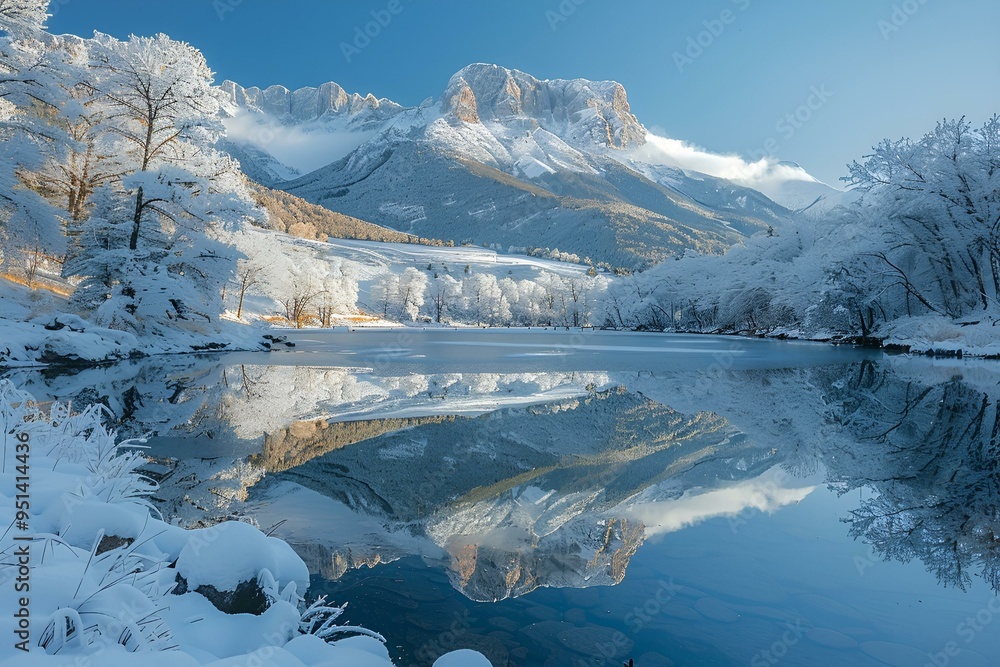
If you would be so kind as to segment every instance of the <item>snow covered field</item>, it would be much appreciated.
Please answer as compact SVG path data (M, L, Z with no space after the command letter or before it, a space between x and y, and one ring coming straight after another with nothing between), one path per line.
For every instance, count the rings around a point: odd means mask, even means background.
M434 308L436 295L440 294L441 313L453 316L460 322L476 315L493 324L508 324L520 298L538 298L538 286L549 293L566 291L566 285L591 285L588 290L598 292L607 284L604 278L589 278L587 265L501 252L473 246L442 247L329 238L326 244L294 241L295 246L307 246L327 261L341 263L358 284L357 303L364 309L377 315L396 310L397 304L385 302L394 300L386 293L395 278L418 286L419 293L409 310L403 304L393 316L405 320L438 320L438 313ZM463 309L459 304L464 294L467 302L482 300L488 292L497 304L475 308L468 302ZM591 297L590 311L595 310L596 297Z

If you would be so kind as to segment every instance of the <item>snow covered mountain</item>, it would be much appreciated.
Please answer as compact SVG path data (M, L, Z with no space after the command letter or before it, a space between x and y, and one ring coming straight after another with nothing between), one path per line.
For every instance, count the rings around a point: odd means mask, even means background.
M860 193L853 191L844 191L838 190L818 180L798 179L790 179L777 182L770 187L766 189L766 193L771 199L796 212L811 215L829 211L838 206L846 205L858 199ZM798 164L783 162L778 165L794 169L801 169Z
M248 172L294 194L337 211L422 236L524 251L527 247L556 248L614 266L641 268L691 249L718 253L749 235L788 223L789 211L756 190L725 179L659 161L644 149L650 133L631 112L624 87L613 81L541 80L522 72L488 64L472 64L453 75L439 98L409 109L369 95L348 95L336 83L292 92L280 86L261 90L226 82L221 89L227 95L229 139ZM298 177L275 166L274 161L306 174Z

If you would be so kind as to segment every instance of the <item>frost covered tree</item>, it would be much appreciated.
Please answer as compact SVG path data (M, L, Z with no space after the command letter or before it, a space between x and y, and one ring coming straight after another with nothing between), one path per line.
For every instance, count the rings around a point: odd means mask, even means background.
M328 327L333 325L332 318L337 315L349 315L357 312L357 304L359 292L358 282L355 273L342 262L336 261L328 264L328 271L320 297L320 302L317 310L321 326Z
M154 37L132 37L125 43L105 35L96 35L94 66L103 73L101 87L113 117L109 130L118 135L133 161L133 172L137 174L153 174L151 179L136 178L133 193L134 204L129 249L136 250L144 220L158 216L174 218L189 199L184 192L164 191L163 186L175 185L171 177L180 178L178 185L185 187L184 174L168 174L166 179L156 177L161 168L178 164L192 144L211 142L221 134L221 129L214 119L219 109L219 100L212 88L212 73L200 52L190 45L174 41L162 34Z
M398 288L398 304L402 314L411 321L415 321L425 302L425 298L428 282L427 275L413 267L407 267L399 277Z
M255 231L244 235L255 240L257 245L241 240L239 246L249 257L250 266L259 266L261 270L257 277L256 293L272 299L283 309L284 316L290 324L299 328L317 322L322 326L331 326L334 315L349 315L357 312L358 290L357 277L349 264L339 259L317 256L302 248L283 247L263 233Z
M498 281L498 285L503 298L507 304L510 311L510 318L513 323L523 323L522 307L522 302L521 285L511 277L507 276Z
M381 313L382 317L387 319L390 314L390 308L395 308L395 304L398 302L399 286L399 277L391 272L387 272L380 275L373 283L371 289L371 293L375 308Z
M566 306L567 296L565 292L565 284L559 276L550 272L542 272L535 281L542 289L542 296L541 309L546 325L566 325Z
M462 292L465 305L465 310L470 320L480 324L499 325L508 322L511 316L509 305L504 297L497 278L491 274L475 273L462 281Z
M303 327L313 317L318 302L324 291L324 274L316 263L301 259L295 262L289 261L287 270L282 277L276 280L274 285L279 294L278 299L284 307L284 314L289 323L297 328Z
M27 37L36 37L43 29L47 16L49 0L0 0L0 29L8 36L14 39L21 39Z
M40 172L34 175L39 189L46 193L49 199L66 211L66 234L71 237L79 233L79 223L87 217L91 197L98 188L117 179L128 167L120 160L113 141L109 140L104 107L101 103L100 93L84 80L80 80L69 89L69 94L80 107L81 113L74 118L61 118L59 122L67 136L66 148L59 155L51 157ZM64 44L63 48L72 51L85 51L87 47L81 40Z
M447 321L455 305L461 297L461 283L446 273L435 277L429 284L429 302L431 310L431 317L435 322L440 323Z
M246 297L264 285L268 271L274 268L270 250L274 243L268 243L262 234L250 232L244 232L236 236L239 240L237 246L245 256L238 261L234 278L237 302L236 307L236 318L241 320Z
M566 320L569 325L576 327L590 325L598 299L598 294L606 288L606 281L597 276L587 276L565 277L563 281L564 286L563 290L567 297L566 302Z
M77 305L92 312L99 324L133 331L159 333L180 325L201 333L212 331L223 308L222 290L234 273L238 256L229 236L247 220L260 216L234 162L213 148L223 129L217 117L220 102L211 86L212 74L198 50L164 36L131 38L124 42L99 34L89 45L92 76L90 84L98 93L98 104L104 109L102 125L122 162L121 174L94 193L92 210L84 223L64 272L85 278L74 298Z
M246 296L249 292L260 284L265 268L258 263L248 259L240 261L236 274L236 279L238 290L238 300L236 318L241 319Z
M415 321L425 303L427 288L430 281L424 273L413 267L408 267L399 275L387 271L379 276L372 286L372 297L378 310L384 318Z
M886 282L902 288L907 314L919 309L958 318L978 308L987 309L994 305L1000 293L1000 117L995 116L976 129L964 119L940 121L934 130L918 140L883 141L863 162L853 162L847 181L865 191L864 205L885 221L896 237L887 249L871 253Z
M48 3L44 0L0 0L0 241L4 250L13 257L35 266L41 254L62 254L64 244L59 211L46 200L30 176L50 159L63 153L69 142L56 119L73 116L77 111L64 94L69 67L57 41L42 31Z

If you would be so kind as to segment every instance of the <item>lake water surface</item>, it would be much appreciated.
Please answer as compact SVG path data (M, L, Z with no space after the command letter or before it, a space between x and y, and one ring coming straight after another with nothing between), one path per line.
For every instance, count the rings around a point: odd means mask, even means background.
M149 473L162 483L155 500L166 516L193 525L238 516L290 542L314 572L312 592L349 604L346 621L382 632L398 665L429 665L438 654L464 646L481 651L496 665L662 665L995 665L1000 663L1000 367L993 362L936 361L816 344L694 336L576 331L425 331L290 332L292 346L270 353L161 358L74 373L11 371L5 375L40 398L106 403L123 436L152 434Z

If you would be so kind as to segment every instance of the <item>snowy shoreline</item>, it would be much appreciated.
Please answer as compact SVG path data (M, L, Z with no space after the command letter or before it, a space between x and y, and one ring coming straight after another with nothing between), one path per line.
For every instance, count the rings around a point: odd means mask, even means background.
M1000 360L1000 344L995 323L979 321L953 321L937 316L924 316L902 318L889 322L867 336L801 336L791 333L763 337L787 340L800 340L843 345L848 344L873 349L879 349L888 354L907 354L938 358L972 358L988 360Z
M126 360L159 356L219 354L235 352L256 352L271 351L295 344L286 341L286 336L313 332L346 331L357 333L397 330L401 333L457 331L501 334L520 333L576 333L598 331L626 334L655 333L682 336L718 336L730 338L808 342L833 346L851 346L880 350L888 354L910 354L933 357L1000 360L1000 345L992 336L994 326L981 323L954 323L931 317L915 318L895 322L867 337L834 335L820 336L787 331L765 334L688 331L654 331L638 329L559 327L488 327L425 325L379 326L356 326L294 329L275 327L270 329L246 327L248 335L234 336L223 342L217 340L196 342L193 337L188 346L164 346L142 350L137 339L129 333L93 327L75 316L58 315L52 321L64 320L71 323L56 331L32 322L14 322L0 318L0 339L6 344L0 350L0 369L49 368L79 369L113 365Z

